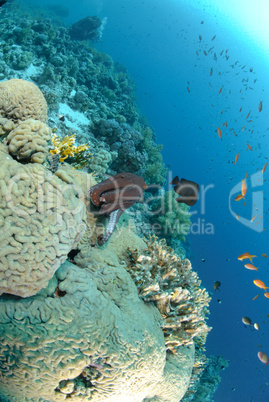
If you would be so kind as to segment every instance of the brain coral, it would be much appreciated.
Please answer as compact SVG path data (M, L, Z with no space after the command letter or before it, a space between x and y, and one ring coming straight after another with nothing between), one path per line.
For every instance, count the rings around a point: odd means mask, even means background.
M194 359L194 346L181 347L176 355L167 355L161 328L161 316L154 304L145 304L138 296L136 287L121 261L120 252L125 246L127 236L125 231L116 243L113 237L106 251L94 249L88 261L83 268L66 261L56 272L46 289L31 298L18 300L8 295L0 297L0 365L1 369L0 382L1 396L15 402L66 401L64 400L103 402L140 402L149 400L156 401L177 402L182 398L188 386ZM134 236L128 240L138 246Z
M18 124L15 129L10 132L7 137L6 140L10 154L16 155L18 160L27 160L31 162L42 163L45 161L49 152L48 149L48 143L51 138L51 129L44 123L38 120L28 119Z
M13 159L8 153L7 146L0 144L0 162L1 166L0 175L0 294L7 293L24 297L33 295L46 286L56 270L66 259L69 252L81 239L85 230L86 208L82 200L83 196L79 186L72 184L72 179L69 174L61 169L54 175L39 164L29 164L23 165Z
M21 79L12 79L10 80L0 82L0 114L2 117L10 119L17 123L29 119L39 120L46 123L47 117L47 103L41 91L34 83Z

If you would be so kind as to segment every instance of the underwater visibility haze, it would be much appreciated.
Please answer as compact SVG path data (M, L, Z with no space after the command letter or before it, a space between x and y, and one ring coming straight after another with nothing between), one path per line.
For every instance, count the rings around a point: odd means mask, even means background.
M133 0L31 1L8 0L0 6L0 198L1 202L0 263L0 401L17 401L162 401L269 402L269 305L268 250L269 98L269 55L268 2L205 0Z

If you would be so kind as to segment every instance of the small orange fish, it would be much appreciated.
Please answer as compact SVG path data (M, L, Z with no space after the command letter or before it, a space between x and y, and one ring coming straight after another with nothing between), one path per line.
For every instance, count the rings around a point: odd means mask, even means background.
M262 257L267 258L268 256L264 253L263 252Z
M256 219L256 215L252 217L251 222L251 223Z
M239 156L239 153L236 154L234 165L235 164L236 164L238 160Z
M265 295L264 296L267 298L269 298L269 293L267 292L263 294Z
M258 294L251 300L254 301L259 297L259 294Z
M250 112L247 114L246 118L247 120L250 115L251 111L249 111Z
M221 87L218 92L220 94L222 91L223 87Z
M246 259L250 259L251 263L252 262L252 258L257 257L256 255L251 255L247 252L245 253L244 253L238 257L238 260L242 261L242 260Z
M242 180L241 189L241 193L243 197L245 196L247 191L247 187L245 181L245 179Z
M245 130L245 126L246 128L245 124L242 128L242 132L246 131Z
M243 111L242 110L242 107L241 106L239 112Z
M248 144L247 145L247 151L248 149L252 151L253 151L252 147Z
M236 215L236 218L239 222L240 218L240 217L237 213Z
M248 178L248 172L247 170L245 178Z
M238 201L244 198L244 196L240 194L236 196L234 200L234 201Z
M188 86L187 85L187 90L190 94L190 90Z
M257 279L253 280L253 283L258 287L264 290L269 289L269 287L265 287L267 286L260 280Z
M262 101L260 101L258 109L259 112L261 112L263 107Z
M268 163L265 163L264 167L263 165L262 173L265 173L266 168Z
M217 127L218 133L219 138L221 138L222 134L222 132L219 127Z
M213 69L211 67L210 71L210 75L211 77L213 73Z
M265 368L268 365L269 361L267 354L263 352L259 351L258 354L257 354L260 361L265 364Z
M250 270L256 270L257 272L258 268L258 267L253 266L255 265L249 264L245 264L244 267Z

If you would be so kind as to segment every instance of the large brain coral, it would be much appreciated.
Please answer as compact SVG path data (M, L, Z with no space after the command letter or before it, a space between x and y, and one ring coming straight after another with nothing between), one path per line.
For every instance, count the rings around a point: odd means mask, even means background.
M29 119L22 122L16 126L16 128L9 133L6 139L6 143L9 151L13 156L16 155L18 160L22 160L39 163L43 163L46 159L49 152L48 149L48 143L51 138L51 129L44 123L38 120Z
M12 79L10 80L0 82L0 115L1 117L10 119L17 123L29 119L39 120L46 123L47 117L47 103L41 91L34 83L21 79Z
M194 359L194 346L180 347L176 355L167 355L161 326L161 316L154 305L144 303L138 296L136 287L120 260L121 242L127 241L127 235L123 232L121 240L116 242L113 237L106 251L94 250L83 268L66 261L56 272L48 287L34 297L18 300L8 295L0 299L0 365L1 369L0 382L0 393L11 402L71 401L114 402L130 402L155 401L178 402L186 392L189 382ZM135 244L135 239L129 239Z
M7 146L0 144L0 162L1 166L0 175L0 294L7 293L24 297L33 295L46 286L57 268L65 261L70 250L78 244L82 237L86 226L86 207L82 200L83 196L80 187L72 184L72 180L66 172L60 170L54 175L39 164L31 164L23 165L13 159L8 153Z

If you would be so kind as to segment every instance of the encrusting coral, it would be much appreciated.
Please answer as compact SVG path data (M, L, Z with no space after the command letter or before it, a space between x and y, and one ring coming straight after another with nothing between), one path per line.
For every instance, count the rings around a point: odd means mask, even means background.
M175 354L177 346L184 345L190 345L194 341L201 346L205 343L206 335L210 329L205 323L210 298L208 293L205 289L200 287L201 282L196 273L192 271L190 261L186 259L181 260L166 243L164 239L158 241L156 236L151 236L146 242L148 247L141 253L130 246L128 251L130 262L127 268L138 288L139 295L145 301L154 301L164 319L162 327L164 332L166 348Z
M29 119L39 120L46 123L47 117L47 103L40 89L32 82L21 79L12 79L10 80L0 82L0 116L7 118L17 123Z

